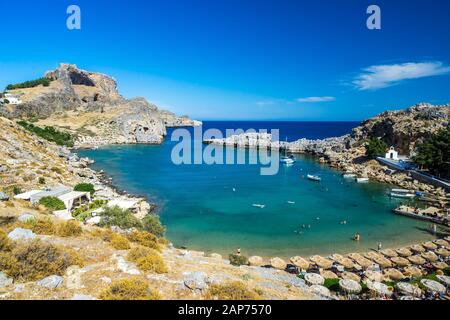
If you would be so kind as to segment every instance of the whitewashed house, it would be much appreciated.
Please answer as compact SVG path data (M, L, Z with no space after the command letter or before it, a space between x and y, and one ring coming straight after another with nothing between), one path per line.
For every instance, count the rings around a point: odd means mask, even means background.
M392 146L386 154L385 157L386 159L395 160L399 160L398 155L398 153L393 146Z
M8 104L15 105L21 104L23 102L20 99L12 94L7 93L3 95L2 103L7 104L7 103L5 102L6 100L10 102Z

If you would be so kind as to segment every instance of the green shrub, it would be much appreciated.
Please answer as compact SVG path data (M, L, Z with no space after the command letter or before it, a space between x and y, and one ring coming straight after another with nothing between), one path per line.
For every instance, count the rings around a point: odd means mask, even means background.
M83 265L83 260L75 251L57 247L49 243L37 240L30 243L18 244L9 252L0 252L0 270L4 271L8 276L12 277L16 280L23 281L36 281L51 275L63 275L66 269L72 265Z
M41 85L45 86L49 86L51 81L50 79L46 78L38 78L40 79L33 80L15 84L11 84L7 85L6 90L11 90L27 88L32 88Z
M73 147L74 144L72 135L68 133L60 131L50 126L46 126L45 128L41 128L25 121L18 121L17 123L21 126L26 130L31 132L44 139L55 143L58 145L64 146Z
M160 255L156 250L140 246L130 249L130 251L127 257L128 260L133 262L137 265L139 269L145 272L150 271L160 274L169 272L168 271L167 267L163 259Z
M137 260L146 256L152 253L153 249L139 245L134 247L128 252L127 259L132 262L136 262Z
M7 193L9 195L13 195L11 196L17 195L23 192L19 186L13 185L14 186L10 186L3 188L3 192Z
M450 267L446 267L448 268L445 268L442 270L445 275L450 276Z
M123 229L127 229L134 228L141 229L142 225L141 221L134 216L131 211L127 210L122 210L120 207L117 206L113 207L105 207L105 210L101 214L101 220L99 225L102 227L106 227L117 226Z
M42 205L48 209L52 210L53 211L63 210L66 209L65 205L63 201L55 197L44 197L39 200L39 204Z
M4 233L1 229L0 231L0 252L2 251L6 251L10 249L11 249L11 243L5 232Z
M417 154L413 159L416 163L425 168L430 170L434 174L442 175L444 177L450 177L450 125L445 128L440 130L434 135L418 146L418 150Z
M160 250L160 246L158 240L158 238L154 235L150 233L143 231L135 231L130 234L128 234L128 239L133 242L141 245L145 247L151 248L156 250Z
M166 231L166 228L161 224L159 216L152 214L148 214L142 219L143 229L146 231L151 233L160 238L163 237Z
M206 293L205 298L207 300L256 300L261 299L261 296L256 292L248 289L244 283L236 281L237 282L232 282L224 284L216 284L211 286Z
M156 291L150 290L148 284L144 281L137 279L124 279L114 281L111 285L100 294L100 299L105 300L160 300L161 298L160 294Z
M56 232L56 227L52 220L47 218L48 219L31 219L25 222L22 222L17 226L32 230L33 232L37 234L48 235L54 235Z
M69 221L63 222L57 225L56 232L57 235L61 237L74 237L79 236L82 232L83 231L81 226L80 226L79 222L71 220Z
M102 207L108 202L104 200L95 200L92 202L84 205L76 209L72 212L72 216L76 218L78 220L83 222L92 217L92 211L93 211Z
M235 266L248 265L248 258L242 255L232 254L230 254L229 257L230 264Z
M118 250L126 250L130 249L130 244L128 240L128 239L121 235L116 233L113 233L110 238L110 241L109 241L112 247Z
M339 280L341 279L325 279L324 286L330 290L333 291L339 291Z
M74 191L85 192L90 192L92 196L95 192L94 187L94 185L90 183L79 183L81 184L77 184L74 188Z
M41 184L45 184L46 183L45 178L41 177L38 179L38 183Z
M370 157L371 158L375 158L379 156L384 156L386 151L387 151L388 147L385 142L377 138L370 138L368 142L366 142L365 146L366 152L366 156Z

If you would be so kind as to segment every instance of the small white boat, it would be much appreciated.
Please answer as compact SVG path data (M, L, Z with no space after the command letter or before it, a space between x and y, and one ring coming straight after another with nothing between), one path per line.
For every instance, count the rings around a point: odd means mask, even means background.
M365 177L361 178L356 178L356 182L359 183L365 183L369 182L369 178Z
M261 208L261 209L265 208L265 205L261 204L253 204L253 207Z
M396 193L401 193L399 194L406 193L414 194L415 192L414 190L400 189L391 189L391 192Z
M411 199L415 197L417 195L410 193L401 193L391 192L390 195L391 197L400 198L407 198Z
M295 159L293 155L287 155L287 148L285 148L284 151L284 155L280 157L280 162L287 165L293 165L291 164L295 163ZM287 137L286 139L286 145L287 143Z
M280 162L284 164L291 164L295 163L295 160L293 156L284 156L280 158Z
M308 174L307 177L309 180L314 181L320 182L321 180L321 178L320 177L316 175L312 175Z
M344 174L343 173L343 178L356 178L356 174L348 173Z
M293 201L287 201L288 204L295 204L295 202Z

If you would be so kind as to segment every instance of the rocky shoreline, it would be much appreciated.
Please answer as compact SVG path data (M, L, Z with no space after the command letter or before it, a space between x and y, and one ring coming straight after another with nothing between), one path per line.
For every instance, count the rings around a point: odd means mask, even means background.
M404 154L408 156L414 155L416 145L438 130L449 125L450 105L436 106L425 104L419 104L405 110L385 112L371 119L365 121L359 126L353 129L352 133L345 136L314 140L302 139L292 142L272 141L272 135L267 133L246 133L232 136L222 139L213 139L205 140L204 144L213 144L247 148L262 148L286 151L295 154L308 154L317 158L320 163L327 164L345 173L355 174L361 177L367 177L375 181L395 185L406 189L426 192L441 198L447 201L449 197L443 189L415 180L406 172L394 172L375 160L371 160L366 157L364 144L368 137L375 137L385 140Z

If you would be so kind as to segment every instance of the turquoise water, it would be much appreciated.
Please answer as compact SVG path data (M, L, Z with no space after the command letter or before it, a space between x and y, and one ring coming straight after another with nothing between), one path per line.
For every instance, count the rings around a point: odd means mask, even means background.
M380 240L385 247L402 245L431 238L426 231L427 223L395 215L390 211L400 203L385 196L389 186L376 183L360 184L342 178L341 173L321 164L306 156L298 156L294 167L281 167L278 175L261 177L259 165L174 165L171 161L171 152L175 143L168 141L159 146L140 145L107 147L96 150L83 150L78 153L96 160L94 169L102 169L113 178L115 185L132 193L146 196L149 200L158 203L162 222L168 227L167 237L176 245L209 252L229 253L240 247L244 254L252 255L288 257L294 255L326 254L336 252L344 253L374 248ZM323 180L319 183L308 181L305 177L308 173L320 174ZM362 240L359 244L351 239L357 231L361 234ZM256 208L252 204L264 204L266 208ZM248 154L247 150L240 149L235 152ZM344 225L339 223L344 220L348 222Z

